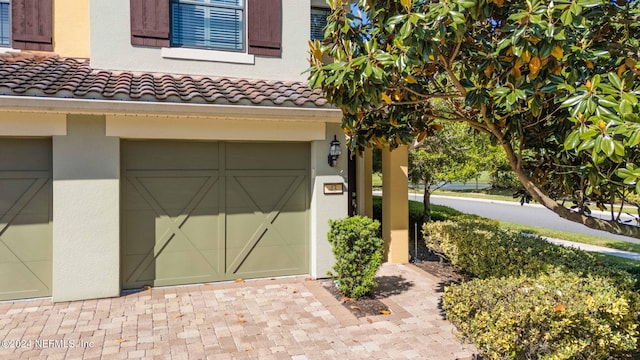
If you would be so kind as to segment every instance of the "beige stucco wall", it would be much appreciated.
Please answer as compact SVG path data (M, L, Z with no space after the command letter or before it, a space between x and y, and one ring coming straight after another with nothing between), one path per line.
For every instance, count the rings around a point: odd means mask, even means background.
M166 72L189 74L205 74L209 76L240 77L262 79L287 80L305 80L307 75L301 74L308 66L307 58L310 23L310 0L283 0L282 5L283 12L282 57L278 58L256 56L253 64L241 64L219 61L199 61L165 58L161 56L162 49L136 46L131 46L130 33L130 13L128 0L90 0L91 38L91 67L106 69ZM234 54L229 52L229 58Z
M68 134L64 136L53 136L53 296L55 302L118 296L120 292L120 274L119 185L119 157L120 147L118 138L105 137L105 120L103 116L69 115L67 121Z
M0 111L0 136L40 136L65 135L67 130L66 114L52 114L29 112L6 111Z
M327 124L326 136L324 140L312 142L311 177L312 184L311 205L311 276L317 278L326 277L328 271L334 263L335 259L331 251L331 247L327 239L327 234L329 230L329 220L347 217L348 194L347 187L347 152L343 134L339 124ZM327 159L330 143L335 134L340 140L342 147L342 154L339 159L336 167L329 166ZM340 195L333 195L324 194L324 183L343 183L344 193Z
M65 57L72 57L89 58L90 54L89 17L89 0L55 0L53 3L53 14L54 26L53 30L54 48L54 52Z
M388 148L382 149L382 174L383 178L382 213L382 233L385 244L385 253L386 261L393 263L405 263L409 261L408 239L408 147L404 144L392 151Z
M263 141L308 141L325 139L325 123L317 121L279 121L252 120L246 119L230 119L195 117L184 118L168 117L136 116L107 116L106 135L127 138L165 139L223 140L240 141L258 140Z

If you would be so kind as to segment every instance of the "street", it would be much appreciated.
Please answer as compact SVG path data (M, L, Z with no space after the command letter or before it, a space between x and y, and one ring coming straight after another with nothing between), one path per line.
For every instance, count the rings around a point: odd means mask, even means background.
M576 233L596 236L640 244L640 239L611 234L604 231L590 229L586 226L563 219L551 211L538 204L526 204L522 206L518 203L514 202L497 201L480 199L439 196L431 195L431 204L444 205L465 213L474 214L488 218L509 222L558 230ZM409 194L409 200L422 202L422 194Z

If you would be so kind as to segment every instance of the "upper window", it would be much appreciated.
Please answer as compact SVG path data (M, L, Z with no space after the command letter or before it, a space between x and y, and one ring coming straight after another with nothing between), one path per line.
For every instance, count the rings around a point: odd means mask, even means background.
M311 7L311 23L310 40L317 40L321 41L324 40L324 29L327 24L327 19L330 14L330 9L324 8L319 8Z
M131 30L131 44L138 46L165 47L172 46L211 49L240 52L254 55L280 57L282 46L282 0L130 0Z
M9 0L0 0L0 47L11 47L10 24L10 15Z
M171 0L171 45L178 46L217 49L223 50L240 51L244 50L245 29L244 22L244 0Z

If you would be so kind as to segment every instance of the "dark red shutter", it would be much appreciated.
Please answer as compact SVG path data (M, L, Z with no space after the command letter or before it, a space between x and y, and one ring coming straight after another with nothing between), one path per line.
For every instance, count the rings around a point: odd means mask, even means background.
M157 47L168 47L170 44L170 21L169 0L130 0L131 39L132 45L139 45Z
M53 51L52 35L53 31L52 10L52 0L13 0L10 5L11 9L12 23L12 47L17 49L45 51Z
M281 0L248 0L248 53L251 54L277 57L281 56L282 20L282 4Z

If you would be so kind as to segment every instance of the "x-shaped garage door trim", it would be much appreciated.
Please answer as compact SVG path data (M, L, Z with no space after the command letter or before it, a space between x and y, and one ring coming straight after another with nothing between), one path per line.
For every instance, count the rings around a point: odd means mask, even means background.
M260 209L254 199L250 196L248 192L235 177L229 176L241 190L239 192L245 201L252 209L255 215L264 215L261 223L242 249L238 255L228 267L232 273L236 273L249 254L253 249L265 233L270 230L275 220L292 196L298 189L305 177L304 175L299 175L294 178L293 183L287 189L287 190L270 212L265 215ZM285 251L289 251L288 247L284 246Z
M50 179L50 173L45 171L30 172L24 171L26 172L8 172L0 175L0 180L34 180L27 189L0 219L0 241L11 253L15 258L19 260L22 264L47 290L50 287L36 274L32 270L13 250L9 245L5 243L2 237L11 224L20 213L48 182Z
M175 172L161 171L128 171L126 178L149 205L160 219L168 228L160 238L156 239L155 243L126 281L127 283L132 279L137 280L147 268L161 253L174 236L179 236L197 248L189 238L182 230L182 227L203 198L217 182L220 174L216 171L190 171L184 170L177 176ZM142 178L166 178L169 177L206 177L207 179L197 192L190 200L179 216L174 219L170 217L140 180ZM219 272L214 265L210 263L204 255L199 252L198 253L214 272Z

